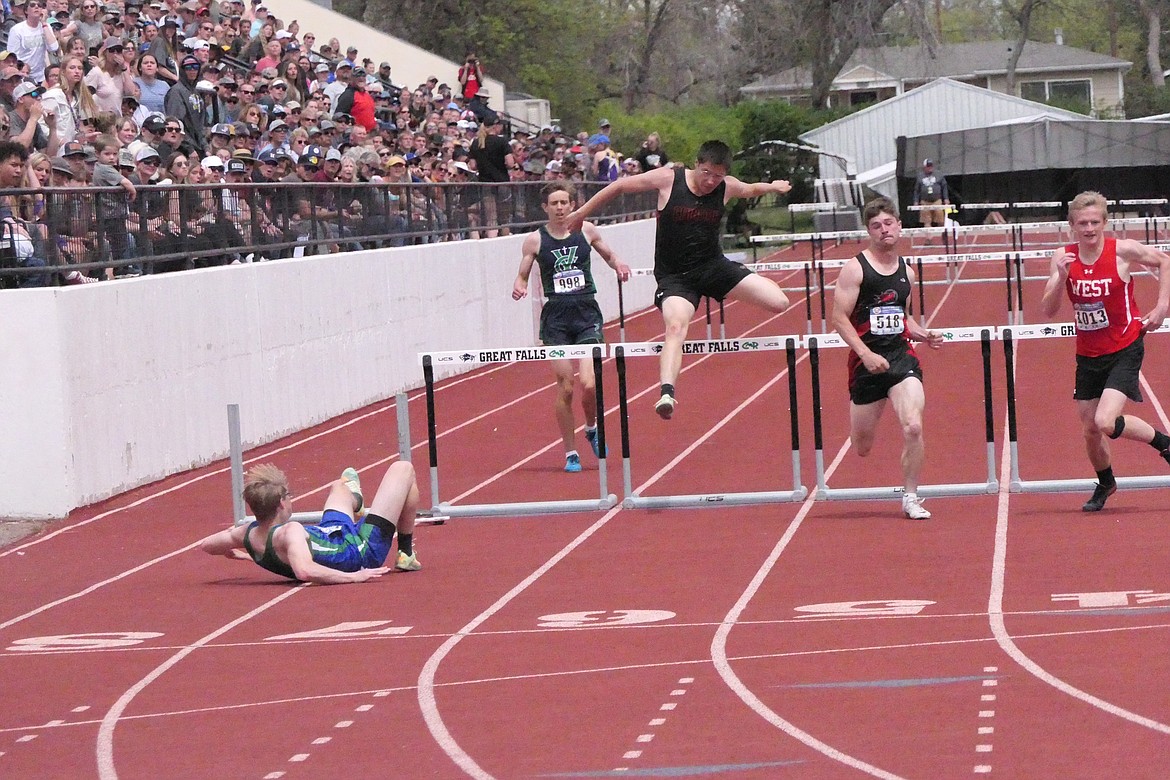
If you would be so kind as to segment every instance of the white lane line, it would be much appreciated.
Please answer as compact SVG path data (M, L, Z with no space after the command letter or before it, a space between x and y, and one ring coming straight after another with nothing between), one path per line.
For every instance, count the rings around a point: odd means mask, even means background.
M462 771L477 780L494 780L493 776L481 767L459 744L447 728L440 714L435 692L437 671L443 660L463 639L496 614L601 529L623 509L619 503L524 579L494 602L441 645L426 661L418 679L418 699L425 723L436 743ZM704 434L685 448L669 463L637 488L640 492L653 485L773 385L787 377L786 368L744 401Z
M847 754L822 741L782 717L763 702L738 676L732 668L727 653L727 642L730 632L771 571L813 507L816 495L815 488L806 499L778 542L730 611L716 632L711 645L711 655L717 671L731 690L746 704L767 722L822 754L840 763L884 780L901 780L898 776ZM836 470L850 447L848 437L825 472L826 482ZM941 310L953 290L964 266L960 266L951 284L934 307L931 319Z
M1040 680L1075 699L1115 716L1161 733L1170 734L1170 725L1128 710L1085 691L1050 673L1027 655L1018 645L1006 626L1005 614L1003 610L1006 576L1006 564L1009 524L1010 486L1010 448L1005 421L1004 442L1001 455L1000 489L997 512L991 586L988 605L989 623L995 640L1007 655L1025 670ZM1157 400L1148 384L1143 382L1148 393L1157 405ZM1158 404L1160 418L1164 416Z
M96 752L100 780L116 780L117 776L113 754L115 728L120 717L132 700L152 682L195 650L209 643L219 636L304 589L307 585L299 585L290 589L204 637L192 645L174 654L125 692L110 709L103 718L98 732Z

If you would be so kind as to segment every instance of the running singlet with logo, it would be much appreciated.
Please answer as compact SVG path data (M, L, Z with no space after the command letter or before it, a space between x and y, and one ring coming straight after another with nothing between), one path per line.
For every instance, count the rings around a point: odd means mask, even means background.
M1121 280L1117 269L1116 238L1105 238L1100 257L1089 266L1080 261L1078 244L1065 246L1065 251L1078 256L1069 264L1066 288L1073 306L1076 331L1076 353L1081 356L1094 357L1115 353L1135 342L1141 334L1142 325L1134 297L1132 277L1127 283Z
M912 293L905 259L899 256L897 269L890 275L881 274L874 268L862 252L857 257L863 272L857 301L850 315L850 321L866 346L876 353L883 356L907 350L912 354L906 334L906 309ZM860 358L851 350L849 363L860 362Z
M656 278L685 273L723 258L720 240L720 227L725 211L724 198L726 185L723 181L710 194L700 197L691 192L686 182L686 168L675 168L675 176L669 200L658 213L654 271Z
M563 239L553 238L543 226L540 230L540 247L537 255L544 294L548 300L566 296L595 295L596 288L591 272L591 247L583 232L575 232Z

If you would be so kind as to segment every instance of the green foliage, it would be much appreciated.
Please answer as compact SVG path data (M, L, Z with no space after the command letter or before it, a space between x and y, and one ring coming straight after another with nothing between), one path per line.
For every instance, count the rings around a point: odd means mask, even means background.
M719 106L674 106L656 111L642 111L629 115L623 113L617 101L604 101L599 104L591 121L582 125L591 130L596 127L597 119L603 116L609 119L613 125L611 143L616 150L628 156L636 154L641 144L652 131L660 135L663 147L671 160L692 163L700 145L707 140L720 139L735 148L742 134L742 123L735 110Z
M1170 87L1156 87L1148 83L1127 79L1125 90L1125 117L1132 119L1161 114L1170 113Z

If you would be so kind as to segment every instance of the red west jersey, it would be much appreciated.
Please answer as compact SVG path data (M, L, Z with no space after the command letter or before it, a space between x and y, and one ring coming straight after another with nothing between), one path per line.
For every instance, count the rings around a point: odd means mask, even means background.
M1080 261L1078 244L1067 245L1064 249L1078 257L1068 267L1066 289L1073 306L1077 337L1076 350L1078 355L1093 357L1115 353L1133 343L1141 334L1142 324L1134 296L1132 276L1128 282L1123 282L1118 274L1115 238L1105 238L1101 256L1089 266Z

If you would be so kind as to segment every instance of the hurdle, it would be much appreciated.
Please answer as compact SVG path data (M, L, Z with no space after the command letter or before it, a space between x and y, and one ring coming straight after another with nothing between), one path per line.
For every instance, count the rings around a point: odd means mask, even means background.
M1005 326L998 328L998 338L1003 342L1005 358L1010 473L1009 492L1029 493L1076 492L1091 490L1097 483L1092 479L1069 479L1025 480L1020 477L1020 459L1018 449L1018 423L1015 387L1015 340L1025 340L1075 337L1076 329L1074 323L1051 323L1017 327ZM1166 475L1117 477L1116 482L1120 488L1137 489L1162 488L1170 487L1170 474ZM1170 323L1163 323L1154 333L1170 332Z
M984 399L987 478L985 482L939 484L918 486L918 495L925 498L931 497L994 494L1000 489L995 467L991 356L991 342L994 332L993 327L969 327L940 330L945 340L950 343L979 341L981 346L984 384ZM816 500L853 500L900 499L905 490L903 486L845 488L832 488L827 484L824 466L823 441L820 390L819 349L823 348L849 347L837 333L823 336L813 336L806 339L811 371L815 457L817 482Z
M602 343L564 346L542 346L500 349L476 349L418 353L424 374L428 427L428 443L431 495L435 513L451 517L489 517L599 511L605 511L617 505L617 498L607 490L606 448L602 362L606 349ZM598 499L578 499L456 505L440 500L436 405L434 395L434 363L480 364L582 359L592 357L595 379L595 394L598 412L597 426L600 455L598 469L600 494Z
M618 377L619 409L621 426L622 466L625 497L622 503L623 508L684 509L763 504L800 501L808 495L807 488L801 485L798 416L796 396L797 390L795 374L796 349L800 342L800 336L790 335L710 341L684 342L684 354L713 354L725 352L747 352L784 351L788 374L792 459L792 490L654 496L641 496L633 490L626 369L626 357L658 356L664 346L659 342L622 343L613 346Z
M229 444L229 454L233 515L233 524L238 526L255 522L255 517L246 515L242 493L244 477L242 440L239 404L227 404ZM407 408L408 400L406 393L398 393L395 397L398 427L399 456L402 461L410 462L410 447L409 420ZM418 511L415 525L443 525L449 516L440 512ZM290 521L313 526L320 522L323 510L292 512Z

